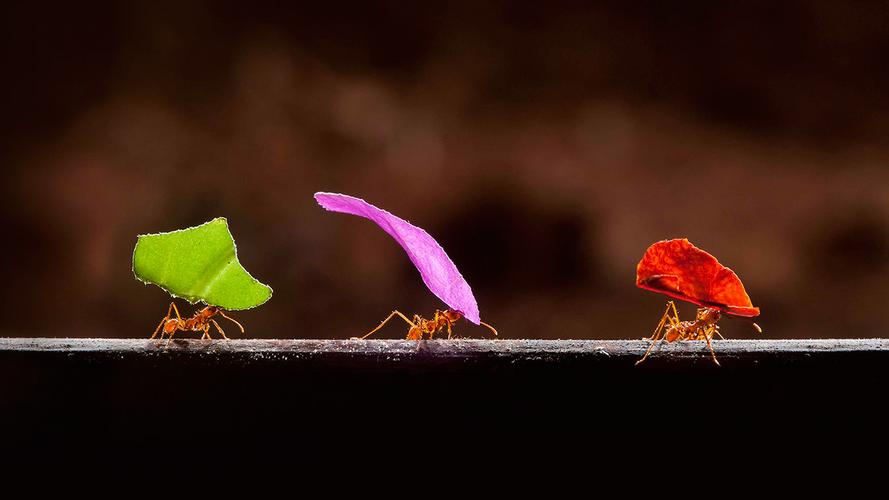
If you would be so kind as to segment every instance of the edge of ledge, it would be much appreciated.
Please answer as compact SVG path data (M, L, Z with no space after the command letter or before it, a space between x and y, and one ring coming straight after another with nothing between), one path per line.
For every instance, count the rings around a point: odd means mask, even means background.
M556 355L641 356L650 344L645 340L506 340L464 339L421 341L393 340L324 340L302 339L243 339L221 340L176 339L171 340L72 338L0 338L0 352L45 352L131 354L155 354L163 352L186 354L245 354L276 353L369 355L373 356L397 354L402 355L422 354L444 356L506 355ZM718 355L794 354L844 352L889 352L889 339L795 339L791 340L713 340L713 346ZM661 353L698 355L707 352L703 340L668 343L663 343L655 349Z

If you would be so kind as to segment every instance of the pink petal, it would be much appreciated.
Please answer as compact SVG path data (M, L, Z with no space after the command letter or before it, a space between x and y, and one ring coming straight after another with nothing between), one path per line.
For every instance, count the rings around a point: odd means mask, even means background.
M313 196L319 204L327 210L360 216L372 220L391 236L402 246L417 269L429 290L453 310L462 313L466 319L475 324L480 324L480 317L477 303L469 285L440 245L424 230L411 224L406 221L359 198L335 193L317 193Z

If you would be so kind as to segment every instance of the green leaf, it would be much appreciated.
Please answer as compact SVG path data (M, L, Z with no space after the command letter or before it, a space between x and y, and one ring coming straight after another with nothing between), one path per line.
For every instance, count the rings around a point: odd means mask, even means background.
M138 236L133 258L133 271L137 279L161 287L173 296L182 298L192 303L200 301L229 310L249 309L265 303L272 296L272 289L251 276L238 261L236 247L225 218L220 217L199 226L171 232Z

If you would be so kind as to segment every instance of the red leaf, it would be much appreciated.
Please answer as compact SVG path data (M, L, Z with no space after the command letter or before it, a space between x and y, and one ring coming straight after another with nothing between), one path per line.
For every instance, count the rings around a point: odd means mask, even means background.
M649 247L637 267L637 287L660 293L701 306L713 308L732 315L748 317L759 316L759 308L754 307L739 278L732 270L720 264L715 257L691 244L687 239L674 239L657 242Z

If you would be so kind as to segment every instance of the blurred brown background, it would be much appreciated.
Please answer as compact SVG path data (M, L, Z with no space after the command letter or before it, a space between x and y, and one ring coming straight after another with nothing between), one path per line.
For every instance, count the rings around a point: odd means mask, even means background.
M884 3L798 2L449 2L445 6L399 2L134 2L75 4L8 3L0 7L3 46L1 219L4 239L0 252L4 314L0 335L138 337L149 335L170 302L164 291L138 283L130 271L135 235L192 226L220 215L228 217L245 268L276 290L270 303L235 315L247 325L249 337L346 337L364 333L394 309L427 314L439 306L399 247L368 221L322 211L310 196L319 189L358 195L425 228L441 242L474 288L484 319L498 327L505 338L622 338L648 335L660 316L665 298L634 288L635 265L650 242L685 236L737 271L758 307L765 337L885 337L884 313L889 305L889 78L889 7ZM723 331L734 339L754 336L744 321L723 321ZM399 324L382 335L394 338L405 333ZM483 334L466 322L460 333Z

